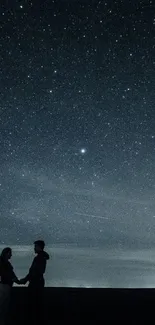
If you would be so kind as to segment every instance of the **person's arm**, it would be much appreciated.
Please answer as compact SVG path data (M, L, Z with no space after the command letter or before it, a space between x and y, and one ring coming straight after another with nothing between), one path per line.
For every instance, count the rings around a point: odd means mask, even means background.
M30 279L30 274L28 272L27 276L20 280L21 285L22 284L26 284Z
M44 258L40 258L39 260L38 258L37 268L36 266L36 271L37 275L41 276L45 273L46 265L46 260Z
M28 272L27 276L20 280L20 284L26 284L32 277L33 275L33 278L37 278L41 276L45 273L46 264L46 260L45 259L41 257L41 258L34 259L29 271L29 274Z
M30 270L29 273L26 275L27 276L21 279L20 280L20 284L26 284L30 279Z
M29 281L30 281L31 276L34 266L34 259L30 268L29 271L29 272L25 277L20 280L20 284L25 284Z
M13 279L13 282L19 285L20 283L19 279L15 276Z
M26 284L28 280L26 276L25 278L23 278L19 280L19 284L24 284L25 285Z
M16 275L15 274L12 268L12 279L13 283L20 284L20 282Z
M45 273L46 263L46 259L42 256L38 256L34 258L33 262L28 274L24 279L28 281L31 277L36 278L37 278L41 276Z

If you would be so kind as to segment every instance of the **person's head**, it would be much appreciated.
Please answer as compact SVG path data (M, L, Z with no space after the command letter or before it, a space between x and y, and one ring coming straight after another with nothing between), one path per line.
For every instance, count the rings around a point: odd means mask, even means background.
M9 261L7 260L11 259L12 253L12 251L10 247L7 247L3 249L1 253L1 259L5 261Z
M38 240L34 242L34 250L36 254L44 250L45 244L43 240Z

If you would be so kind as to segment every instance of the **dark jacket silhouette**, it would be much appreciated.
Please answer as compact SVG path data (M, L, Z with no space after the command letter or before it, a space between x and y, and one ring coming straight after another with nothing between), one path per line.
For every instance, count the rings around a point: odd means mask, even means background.
M42 251L37 254L37 255L34 259L30 268L29 271L28 275L24 278L25 282L29 281L29 286L44 286L44 278L43 276L45 272L46 268L47 260L49 260L49 255L47 252L43 251Z
M29 314L31 318L31 323L40 324L44 324L44 320L43 322L44 316L44 287L45 283L43 274L44 275L46 268L47 260L49 260L49 255L44 250L40 250L42 251L39 251L34 259L27 275L22 281L23 284L26 284L27 281L29 281L28 290L28 306Z
M12 287L14 282L17 283L19 283L19 281L15 274L13 270L13 268L10 262L6 260L3 260L0 256L0 280L1 278L0 282L3 284L6 284L10 286L11 287Z

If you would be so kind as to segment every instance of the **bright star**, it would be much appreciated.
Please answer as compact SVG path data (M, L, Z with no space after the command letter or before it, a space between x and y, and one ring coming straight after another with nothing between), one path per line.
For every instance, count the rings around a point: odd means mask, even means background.
M83 148L79 151L83 154L87 153L86 152L86 149L84 148Z

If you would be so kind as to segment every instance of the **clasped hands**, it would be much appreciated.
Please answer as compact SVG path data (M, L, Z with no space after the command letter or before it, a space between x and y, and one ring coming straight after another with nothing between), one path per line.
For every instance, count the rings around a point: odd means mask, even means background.
M23 285L21 284L25 285L27 281L26 282L25 278L18 280L17 284L19 285Z

